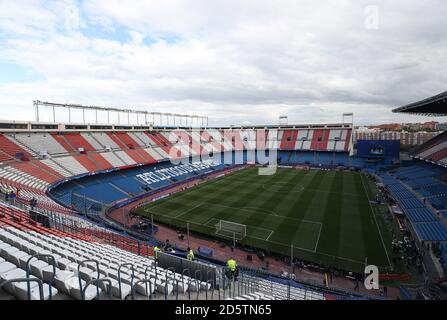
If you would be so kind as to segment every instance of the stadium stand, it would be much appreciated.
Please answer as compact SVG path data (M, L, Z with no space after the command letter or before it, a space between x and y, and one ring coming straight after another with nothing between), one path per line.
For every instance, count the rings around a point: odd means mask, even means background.
M114 140L111 139L109 135L105 132L92 132L91 135L92 139L94 139L105 149L109 148L114 149L119 149L120 147L116 144Z
M20 171L15 168L10 166L7 166L0 168L0 178L14 182L18 184L22 184L25 187L33 188L43 190L50 184L36 177Z
M95 236L104 231L97 230L89 234L74 234L29 223L27 214L17 208L0 203L0 209L4 215L0 217L0 279L4 281L28 277L37 281L30 283L29 295L32 300L40 299L38 287L40 283L43 287L43 299L62 299L91 300L102 294L112 295L114 299L139 298L150 297L154 299L168 299L170 295L180 299L191 299L192 294L198 298L200 294L214 299L221 298L240 300L266 300L283 299L306 300L322 300L326 298L323 293L300 286L287 286L281 283L257 278L244 273L240 275L236 292L236 284L217 277L220 289L216 291L214 281L203 280L190 276L187 272L178 273L174 270L157 267L149 251L139 255L108 244L97 242ZM12 282L3 288L18 299L28 299L28 290L25 284Z
M445 173L445 169L441 167L423 162L419 162L407 167L402 167L390 173L378 173L385 186L393 195L398 204L402 208L420 239L426 241L447 241L447 228L436 213L444 207L444 203L440 200L436 203L439 194L443 195L447 187L437 177Z
M439 222L432 222L430 223L418 223L414 225L417 233L420 235L421 239L425 240L426 241L447 241L447 231L444 225L443 225Z
M54 194L56 199L68 207L75 206L78 210L83 211L86 206L93 205L105 205L137 195L146 193L150 190L156 190L188 179L207 172L214 171L223 167L220 163L200 163L200 167L194 167L196 164L188 165L172 165L169 163L165 163L149 166L132 168L122 171L116 172L112 172L98 176L92 176L60 185L50 191L50 194Z
M75 176L76 175L84 174L88 172L88 170L84 167L72 156L66 156L68 157L63 157L53 158L53 161L59 165L62 168L68 172Z
M43 159L45 160L40 160L39 163L41 163L50 168L56 172L64 177L68 177L72 176L72 173L63 168L52 159Z
M93 147L95 151L99 151L104 150L104 146L101 145L92 135L92 133L88 132L90 133L81 133L81 135L85 141L87 141L89 145Z
M98 153L91 153L87 156L101 169L99 170L107 170L113 168L113 165L102 156L102 154Z
M65 133L64 136L68 143L76 150L93 151L97 150L79 133Z
M31 150L25 148L24 146L22 147L12 141L9 137L2 134L0 134L0 144L2 148L0 155L0 161L3 161L12 160L19 157L28 157L32 155L32 154Z
M348 163L351 129L341 128L306 128L308 129L272 130L266 132L263 140L259 141L254 133L243 129L232 131L231 140L223 140L224 132L217 130L206 130L185 134L181 132L165 130L119 132L98 131L18 132L0 134L2 145L0 160L6 162L0 166L0 187L15 191L18 202L29 207L32 199L37 200L36 209L61 218L74 217L74 208L81 212L87 201L90 208L98 204L112 205L118 201L165 187L225 168L221 163L181 174L169 161L170 149L174 146L182 158L212 152L239 151L245 155L245 151L263 147L271 148L282 145L291 163L303 163L317 152L319 162L334 164ZM50 298L50 286L54 295L62 295L76 299L95 299L97 291L94 285L90 285L84 298L81 292L88 282L98 277L93 265L78 265L86 259L93 258L102 266L99 277L110 280L114 297L122 299L131 294L132 283L130 270L123 268L121 280L117 274L121 263L132 262L138 271L134 280L144 280L146 270L153 279L152 293L185 293L185 288L208 288L207 282L197 286L196 280L162 269L158 274L150 258L136 255L136 242L122 251L111 245L97 242L98 230L93 228L90 221L82 232L67 233L30 222L26 212L9 205L0 204L4 216L0 215L0 231L2 268L0 274L2 281L18 276L26 276L26 259L35 253L52 254L56 259L56 275L52 281L52 265L48 258L38 258L30 264L32 274L44 284L45 299ZM273 285L271 281L259 282L256 291L236 299L272 298L277 299L325 299L321 292L300 288L291 288L280 283ZM5 290L20 299L27 299L26 284L12 284ZM37 281L32 286L31 294L33 299L38 299ZM101 282L100 288L104 294L108 290L109 282ZM143 285L138 285L137 292L146 294L148 289ZM115 238L122 236L124 242L133 240L125 235L114 234ZM299 153L304 150L309 150L309 155L301 157ZM162 172L170 177L164 178L156 172ZM147 178L143 181L138 175L142 175ZM116 261L117 265L111 267L112 261Z
M153 145L153 141L149 139L149 137L143 132L130 132L129 134L135 141L139 142L139 145L143 147L148 147Z
M447 243L446 243L442 245L441 250L441 262L445 270L447 270Z
M126 144L122 142L116 133L112 132L107 132L108 137L114 142L116 146L123 150L127 149L130 146L126 146Z
M18 141L24 145L29 149L34 151L35 154L47 153L51 155L67 154L68 151L55 140L51 134L45 133L18 133L13 135L10 135L10 137Z
M137 161L136 161L130 157L128 153L125 151L119 150L121 151L116 151L114 152L117 157L126 165L133 165L137 163Z
M413 158L438 164L442 166L447 166L447 132L444 132L421 145L414 148L411 153ZM398 113L417 114L421 114L435 116L446 116L446 100L447 92L442 93L437 95L405 106L394 109L393 112Z
M105 153L101 153L101 156L105 158L113 167L118 168L116 167L121 167L127 165L121 159L116 156L114 152L103 152Z
M149 154L150 158L151 158L155 160L155 162L157 162L161 160L166 159L166 156L162 156L156 149L150 148L145 148L147 149L143 149ZM160 148L159 150L161 150Z
M143 146L138 143L138 140L132 138L128 133L124 132L116 132L115 134L120 141L124 143L127 147L132 149L138 146Z
M66 133L62 132L57 132L59 133L53 133L51 134L54 139L66 150L66 152L72 153L78 151L65 139L64 134Z

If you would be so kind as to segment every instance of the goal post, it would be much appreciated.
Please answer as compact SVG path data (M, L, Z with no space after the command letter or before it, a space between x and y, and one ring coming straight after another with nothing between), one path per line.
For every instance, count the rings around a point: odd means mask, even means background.
M241 240L246 237L246 225L233 222L224 220L219 220L217 224L215 225L216 227L216 234L223 237L232 239Z

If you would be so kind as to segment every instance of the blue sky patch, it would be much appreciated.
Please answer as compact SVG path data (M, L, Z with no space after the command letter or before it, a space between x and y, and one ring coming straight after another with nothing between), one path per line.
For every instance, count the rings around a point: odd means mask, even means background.
M40 74L31 69L25 68L21 66L12 63L4 62L0 62L0 84L18 82L33 82L45 79L41 74Z

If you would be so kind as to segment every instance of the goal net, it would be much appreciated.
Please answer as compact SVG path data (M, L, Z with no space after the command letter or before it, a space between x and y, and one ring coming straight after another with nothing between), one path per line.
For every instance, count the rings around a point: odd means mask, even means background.
M228 238L239 240L242 240L246 235L246 225L236 223L228 221L223 220L219 220L219 221L216 225L216 234L223 237Z

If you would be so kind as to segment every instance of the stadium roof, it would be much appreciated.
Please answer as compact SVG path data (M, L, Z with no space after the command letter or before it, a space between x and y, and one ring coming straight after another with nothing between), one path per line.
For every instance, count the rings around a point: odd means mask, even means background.
M394 113L405 113L422 115L431 116L447 116L447 91L432 97L425 99L421 101L410 104L393 110Z

